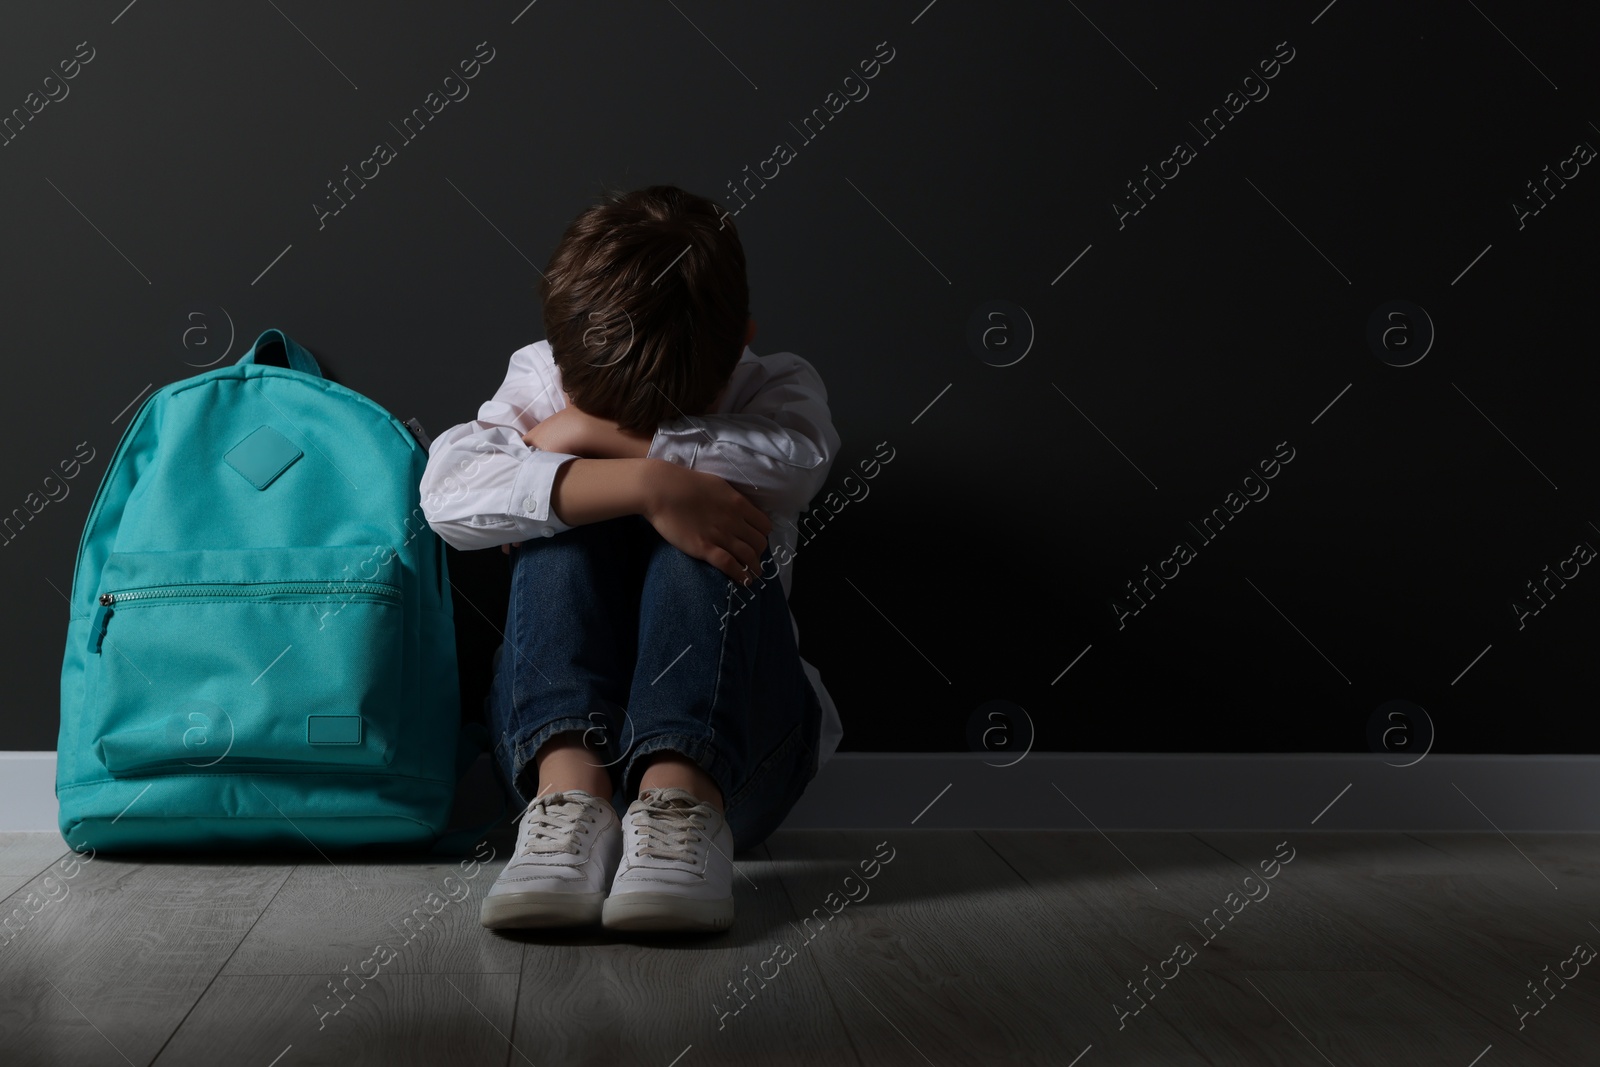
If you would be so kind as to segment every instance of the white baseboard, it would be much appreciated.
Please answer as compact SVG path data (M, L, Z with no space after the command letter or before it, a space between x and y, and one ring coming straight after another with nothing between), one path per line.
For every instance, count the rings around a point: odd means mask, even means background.
M875 827L1118 830L1236 830L1600 832L1600 756L1432 754L1411 766L1397 767L1391 754L1083 754L1034 752L1009 767L988 753L925 754L837 753L785 821L784 828Z
M1434 754L1409 767L1391 766L1387 756L1359 754L1092 754L1032 753L1009 767L985 753L835 753L783 824L786 829L1005 828L1132 830L1243 830L1314 829L1336 831L1600 832L1600 756ZM57 830L54 752L0 752L0 832Z
M55 791L56 755L55 751L0 751L0 832L16 832L59 831Z

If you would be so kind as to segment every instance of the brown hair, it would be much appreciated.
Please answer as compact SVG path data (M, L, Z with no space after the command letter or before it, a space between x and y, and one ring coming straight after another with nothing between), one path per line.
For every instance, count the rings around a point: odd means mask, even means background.
M749 308L745 257L737 232L716 203L673 186L659 185L631 192L607 191L603 202L585 209L567 228L552 255L539 287L545 330L563 385L573 404L589 414L617 421L626 430L649 433L668 418L706 413L742 355Z

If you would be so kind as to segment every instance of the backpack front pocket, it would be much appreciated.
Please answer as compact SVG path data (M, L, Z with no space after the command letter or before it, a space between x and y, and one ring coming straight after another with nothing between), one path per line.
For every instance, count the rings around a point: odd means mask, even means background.
M103 569L89 635L88 705L97 756L112 776L280 771L383 769L391 762L403 715L404 609L397 556L390 545L112 553Z

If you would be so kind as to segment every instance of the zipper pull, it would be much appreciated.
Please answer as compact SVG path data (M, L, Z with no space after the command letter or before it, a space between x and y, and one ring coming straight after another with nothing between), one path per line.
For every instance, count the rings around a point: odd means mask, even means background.
M89 652L99 655L114 603L114 598L112 594L106 593L99 596L99 604L91 620L89 638Z

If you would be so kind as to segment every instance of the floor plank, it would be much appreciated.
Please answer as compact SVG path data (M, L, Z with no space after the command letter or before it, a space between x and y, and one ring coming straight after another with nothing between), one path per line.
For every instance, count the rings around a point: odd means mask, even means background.
M512 1054L507 1040L512 1024L517 976L502 974L410 974L379 971L371 981L355 979L341 998L326 990L327 974L218 977L156 1061L156 1067L215 1067L218 1063L267 1067L277 1056L276 1067L303 1067L310 1064L386 1067L504 1064Z
M0 834L0 877L20 877L27 879L44 872L49 866L67 855L70 850L58 833L6 832Z
M1071 894L1043 893L1023 880L977 832L896 831L796 831L777 834L769 848L800 913L826 908L831 895L853 885L855 896L804 949L843 1016L855 1049L865 1063L916 1063L932 1057L942 1064L1065 1064L1092 1046L1094 1064L1201 1063L1190 1044L1158 1017L1146 1025L1122 1027L1109 1005L1127 978L1098 941L1099 933L1080 918ZM859 865L876 857L880 847L890 858L862 888Z
M185 1017L287 876L289 870L230 863L148 863L99 855L55 883L42 874L20 892L36 891L45 902L18 935L0 950L0 1005L4 1006L6 1060L13 1063L147 1064ZM45 896L49 883L58 886L53 898Z
M1386 951L1319 908L1307 907L1291 879L1265 879L1254 862L1247 868L1189 833L1017 831L983 830L979 833L1036 889L1059 900L1059 906L1093 935L1096 946L1134 969L1126 978L1142 980L1146 963L1155 970L1180 941L1189 942L1197 954L1183 969L1302 970L1389 970L1395 966ZM1274 858L1270 847L1257 860Z
M1510 1056L1485 1061L1496 1063L1543 1063L1547 1060L1522 1057L1492 1035L1487 1036L1477 1016L1428 984L1402 971L1321 970L1317 971L1212 969L1172 983L1151 1005L1191 1040L1209 1063L1248 1064L1252 1067L1300 1067L1327 1062L1338 1065L1403 1063L1411 1067L1467 1067L1491 1044Z
M706 937L627 937L602 931L568 935L514 935L527 944L516 1024L515 1045L538 1065L668 1064L687 1051L683 1062L704 1065L860 1064L830 993L818 979L816 960L800 950L787 963L773 954L777 941L797 944L794 907L768 851L772 841L740 857L735 877L736 923L728 932ZM742 1008L729 983L746 983Z
M1600 945L1600 930L1589 923L1600 923L1597 905L1600 900L1600 834L1482 834L1413 832L1403 835L1458 860L1464 869L1481 874L1486 884L1505 897L1524 905L1537 902L1537 907L1518 907L1518 914L1532 920L1548 920L1549 928L1559 939L1582 929Z
M1398 1062L1416 1066L1591 1065L1600 1042L1600 969L1585 967L1520 1026L1512 1006L1543 966L1565 960L1579 941L1600 945L1600 835L938 831L782 831L737 865L738 924L713 937L619 937L602 930L498 934L477 926L477 905L508 855L509 835L491 841L496 855L477 866L395 856L354 860L262 855L198 863L70 854L43 835L0 837L3 874L12 936L0 939L0 1059L9 1064L249 1064L376 1063L613 1064L968 1064L1240 1064L1288 1066ZM1257 868L1286 842L1295 852L1269 880ZM1170 974L1173 943L1187 943L1193 956Z
M31 877L23 876L8 876L0 875L0 916L8 914L12 908L21 905L21 901L12 902L8 899L16 890L32 881ZM0 943L8 939L0 933Z
M1544 906L1546 896L1529 896L1526 878L1510 892L1484 871L1403 834L1299 833L1288 835L1297 855L1276 881L1301 888L1309 906L1324 909L1386 949L1395 967L1455 1005L1469 1032L1462 1045L1480 1050L1490 1044L1510 1062L1593 1064L1592 1049L1600 1044L1600 1012L1583 1018L1569 1008L1579 1000L1568 995L1566 1012L1547 1012L1532 1025L1520 1026L1510 1007L1534 971L1498 944L1506 932L1526 928L1525 912ZM1269 852L1286 834L1208 833L1197 835L1244 863Z
M1581 944L1592 954L1600 947L1600 835L1552 834L1417 834L1408 835L1455 861L1454 877L1472 877L1480 892L1448 898L1441 904L1452 918L1473 930L1472 945L1498 959L1504 973L1516 974L1509 997L1534 1014L1521 1022L1537 1035L1549 1014L1568 1012L1589 1020L1600 1020L1600 957L1590 964L1567 963ZM1530 980L1538 985L1537 995L1526 986ZM1507 1015L1516 1016L1508 1004ZM1559 977L1564 970L1571 980Z
M478 857L491 857L487 863L471 856L461 861L358 862L340 858L328 862L312 857L299 864L222 972L230 976L323 973L360 973L362 961L372 957L381 944L396 955L383 969L390 973L517 973L521 965L521 946L490 937L478 922L479 905L509 855L505 842L479 850Z

